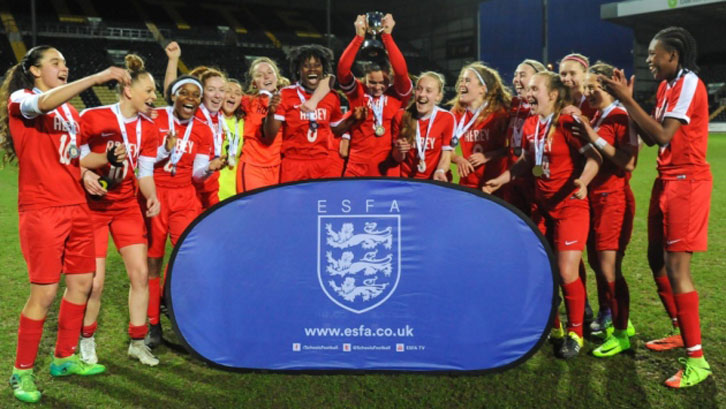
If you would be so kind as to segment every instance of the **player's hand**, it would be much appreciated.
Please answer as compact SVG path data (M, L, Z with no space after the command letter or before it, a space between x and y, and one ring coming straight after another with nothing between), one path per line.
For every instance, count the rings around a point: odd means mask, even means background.
M126 160L127 154L126 149L124 144L120 143L113 148L114 149L109 149L106 153L106 157L107 161L110 165L118 167L123 166L123 162Z
M176 132L172 131L174 130L169 130L169 131L166 136L165 141L165 150L171 152L174 147L176 146L177 140Z
M457 166L458 174L459 172L460 177L466 177L472 172L474 172L474 166L467 160L460 156L456 156L454 160Z
M407 140L403 138L400 138L395 141L395 148L400 152L404 154L410 151L412 147L411 143Z
M496 179L491 179L485 182L481 189L484 193L486 193L491 194L497 190L503 185L503 181L498 178L494 178Z
M573 135L587 142L594 142L591 137L589 132L592 128L589 122L585 117L578 115L573 115L575 122L573 123L572 130Z
M176 41L171 41L165 48L166 56L167 54L168 59L173 60L177 60L179 59L181 54L181 50L179 45Z
M482 165L488 162L489 159L482 153L474 153L468 157L467 160L475 167L481 166Z
M349 153L350 141L349 139L341 139L340 145L339 148L339 153L340 157L344 159L348 157Z
M573 105L567 105L562 109L561 113L567 115L576 116L574 115L582 116L582 111L577 107Z
M273 94L269 101L268 106L268 110L267 115L269 116L274 115L278 107L281 102L281 97L278 91L277 93Z
M123 85L127 85L131 83L131 78L129 74L125 69L116 66L112 66L93 75L95 81L93 82L97 85L100 85L110 81L114 80L118 82Z
M448 182L448 179L445 171L443 171L438 169L434 171L433 180L441 181L444 182Z
M579 179L575 179L573 183L577 187L577 191L574 194L575 197L579 199L583 199L587 197L587 185L583 181Z
M616 99L623 100L630 98L632 98L635 80L635 76L633 74L628 81L624 71L620 69L615 69L613 73L613 77L609 78L603 75L599 75L598 79L604 87L616 97Z
M395 21L390 13L388 13L382 18L381 23L382 21L383 31L384 33L391 34L393 29L395 25Z
M308 100L299 106L301 111L301 112L308 113L315 112L317 107L317 103L316 103L311 100Z
M355 123L359 123L364 121L368 117L368 113L369 111L367 106L358 106L354 108L352 113Z
M210 161L209 166L209 170L215 172L215 171L219 171L221 169L226 165L226 161L227 155L225 154Z
M147 209L145 213L146 217L152 217L156 216L160 213L161 205L156 195L146 199L146 209Z
M365 14L361 15L358 15L354 23L355 31L357 36L365 37L366 32L368 27L367 24L367 19Z
M101 177L97 174L89 170L84 170L82 182L85 189L89 194L97 196L102 196L106 194L107 190L102 187L98 181Z

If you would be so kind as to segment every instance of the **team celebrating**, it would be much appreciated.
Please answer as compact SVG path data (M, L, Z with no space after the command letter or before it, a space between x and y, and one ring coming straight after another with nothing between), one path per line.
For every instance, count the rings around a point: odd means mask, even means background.
M354 22L355 36L341 56L335 69L331 50L314 44L294 48L288 55L292 82L283 77L274 60L262 56L251 63L245 85L218 69L201 65L187 75L177 76L181 47L173 41L165 49L168 59L163 91L168 107L155 108L156 82L137 55L126 55L126 68L113 67L72 82L62 52L50 46L36 46L7 72L0 93L0 139L5 160L19 163L18 203L20 243L29 273L30 295L20 314L15 364L9 381L16 398L27 403L40 400L33 373L45 320L64 275L66 288L61 300L55 350L49 371L54 376L101 374L107 369L98 362L94 335L101 306L109 233L123 261L129 278L129 356L151 367L160 363L151 351L163 341L159 314L163 303L163 259L168 236L174 246L186 228L202 211L235 194L281 183L322 178L397 177L452 182L452 165L457 171L460 185L498 196L531 218L554 250L568 321L562 324L557 313L550 334L559 359L575 358L584 346L585 326L604 341L591 354L604 359L630 349L635 329L630 319L628 286L621 266L634 224L635 202L629 183L642 142L660 147L648 214L648 258L659 296L672 323L672 332L645 345L654 351L685 348L684 368L665 381L674 389L696 385L712 374L702 352L698 294L689 269L692 252L706 251L712 177L706 158L708 131L708 104L705 86L697 75L695 40L684 28L670 27L658 32L650 42L647 63L659 85L654 113L648 115L633 97L633 78L628 79L622 70L575 53L562 57L556 74L534 59L525 59L514 70L513 95L496 70L479 61L462 67L448 110L439 106L444 98L445 78L432 70L410 77L405 59L392 37L394 19L389 13L382 18L385 61L365 64L363 78L356 78L352 71L369 25L364 14ZM68 101L90 87L116 80L119 103L84 110L80 115ZM585 248L597 281L599 312L596 319L589 318L582 254Z

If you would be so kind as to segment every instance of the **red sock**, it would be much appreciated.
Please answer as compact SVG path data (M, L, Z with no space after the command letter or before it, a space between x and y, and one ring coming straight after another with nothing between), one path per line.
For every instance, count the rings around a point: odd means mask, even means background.
M78 343L78 336L81 331L86 304L75 304L70 302L63 298L61 302L58 318L58 331L55 349L55 356L61 358L67 357L74 354Z
M35 320L28 318L21 314L20 318L20 322L18 330L18 341L16 355L15 368L22 369L29 369L33 367L36 358L39 345L42 335L45 318L40 320Z
M132 340L137 340L144 339L148 331L148 329L147 325L135 326L134 326L130 323L129 322L128 331L129 335Z
M698 358L703 356L701 344L701 335L699 313L699 299L697 291L692 291L687 293L675 294L674 297L678 312L678 320L681 330L681 334L689 357Z
M624 277L620 276L615 281L613 284L613 292L614 296L613 305L613 320L614 328L621 330L626 330L628 326L629 314L629 289L626 281Z
M657 286L657 291L660 298L665 308L667 313L671 319L674 328L678 328L677 315L677 310L676 305L674 300L672 288L668 277L664 275L665 276L655 277L655 281Z
M88 338L93 336L97 328L97 322L93 322L93 323L87 326L86 325L82 326L81 334L83 338Z
M574 332L581 337L583 336L583 326L585 302L585 294L583 282L578 277L576 280L568 284L563 284L562 287L567 310L568 324L567 330Z
M148 284L149 290L149 300L147 312L150 324L155 325L159 323L160 311L160 280L159 276L154 278L149 278Z

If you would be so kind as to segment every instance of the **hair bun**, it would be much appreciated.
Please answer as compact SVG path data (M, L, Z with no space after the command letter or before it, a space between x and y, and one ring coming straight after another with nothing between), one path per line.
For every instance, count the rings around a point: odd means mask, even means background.
M137 55L133 54L129 54L125 56L125 64L127 69L131 72L138 72L144 70L144 61Z

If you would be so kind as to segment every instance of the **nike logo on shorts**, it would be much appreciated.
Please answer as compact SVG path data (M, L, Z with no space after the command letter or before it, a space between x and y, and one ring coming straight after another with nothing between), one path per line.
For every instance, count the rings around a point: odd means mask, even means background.
M573 240L575 241L566 241L564 242L565 246L569 246L574 244L578 242L578 240Z
M102 137L109 137L114 135L116 133L112 132L103 132L99 135Z
M669 246L676 243L681 241L683 239L675 239L677 240L673 240L667 241L667 245L669 245Z

